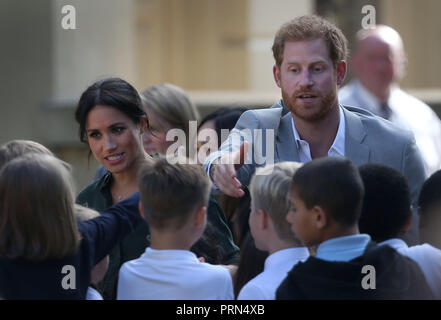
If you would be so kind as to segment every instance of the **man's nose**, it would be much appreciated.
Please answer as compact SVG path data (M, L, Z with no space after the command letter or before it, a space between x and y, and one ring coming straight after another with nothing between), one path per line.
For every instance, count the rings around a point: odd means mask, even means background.
M313 84L312 76L310 72L307 70L306 70L302 72L300 76L300 86L305 87L311 87Z

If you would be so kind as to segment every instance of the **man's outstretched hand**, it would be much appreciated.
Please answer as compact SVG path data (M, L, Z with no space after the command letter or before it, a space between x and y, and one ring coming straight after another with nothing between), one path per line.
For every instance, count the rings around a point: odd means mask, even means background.
M230 154L225 155L212 164L211 173L212 171L211 177L214 183L220 191L229 196L238 198L244 196L244 192L241 188L242 185L236 176L236 172L240 169L245 162L246 156L248 152L250 147L250 142L244 141L239 150Z

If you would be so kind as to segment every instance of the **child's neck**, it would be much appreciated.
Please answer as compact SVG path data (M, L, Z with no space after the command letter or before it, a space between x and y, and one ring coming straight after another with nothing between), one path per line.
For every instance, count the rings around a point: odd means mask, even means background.
M270 240L268 244L268 250L267 250L270 255L276 252L281 250L293 248L302 247L302 245L301 244L294 241L287 241L283 240L278 237L274 237L276 238Z
M150 248L158 250L190 250L193 244L192 240L184 237L178 231L174 233L172 232L161 232L157 233L151 230L151 241Z
M360 234L358 227L358 225L347 227L343 227L336 224L335 224L325 232L324 236L321 242L335 238L343 237L347 236L358 235Z

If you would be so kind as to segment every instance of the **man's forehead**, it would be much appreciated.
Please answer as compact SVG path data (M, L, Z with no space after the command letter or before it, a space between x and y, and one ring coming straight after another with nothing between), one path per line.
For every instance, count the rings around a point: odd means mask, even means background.
M329 55L329 51L327 46L323 39L310 39L308 40L294 41L290 40L285 42L284 51L284 63L297 63L299 59L317 62L321 61L324 62L328 62L331 60Z

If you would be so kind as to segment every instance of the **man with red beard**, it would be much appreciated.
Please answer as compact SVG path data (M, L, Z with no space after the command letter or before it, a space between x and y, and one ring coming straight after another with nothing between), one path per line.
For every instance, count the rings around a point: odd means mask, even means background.
M281 88L282 100L269 109L251 110L244 113L220 149L207 157L204 165L216 187L224 193L233 197L241 197L244 193L241 186L248 185L255 168L272 162L289 161L307 162L319 157L336 156L349 158L356 166L370 162L380 163L398 169L408 180L412 193L412 202L415 206L420 188L425 179L424 165L412 133L401 129L365 110L339 105L337 90L344 80L346 73L347 41L340 29L324 19L316 16L302 16L288 22L280 28L275 37L272 49L275 60L273 71L275 82ZM414 213L414 224L405 240L410 244L418 243L418 218Z

